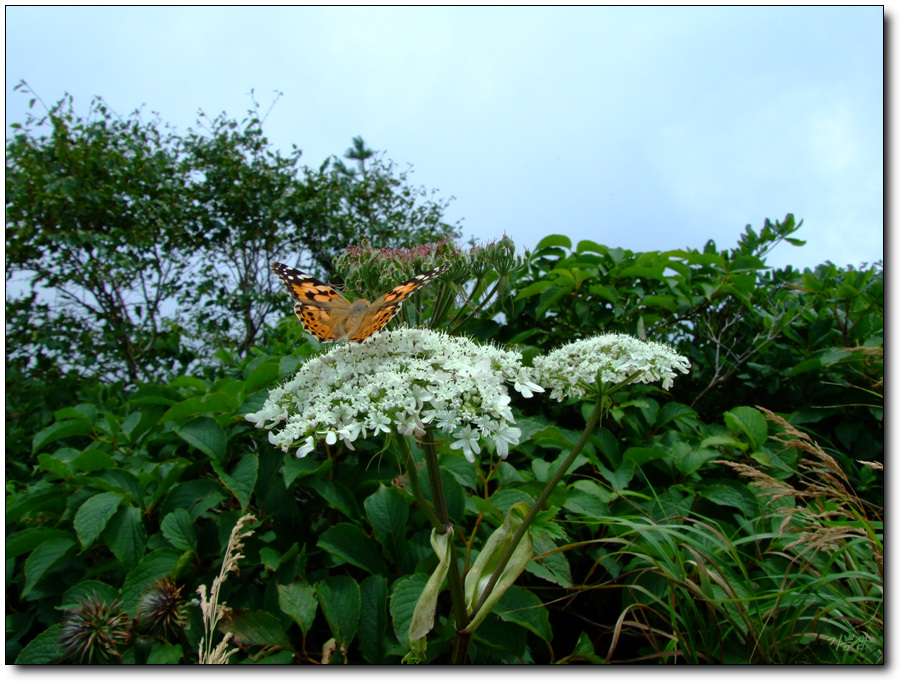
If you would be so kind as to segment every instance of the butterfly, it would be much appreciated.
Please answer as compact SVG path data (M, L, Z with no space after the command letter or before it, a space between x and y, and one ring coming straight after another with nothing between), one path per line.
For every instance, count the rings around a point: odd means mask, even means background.
M271 269L282 281L295 301L294 311L306 330L322 342L342 340L361 342L382 329L399 311L403 301L420 288L449 269L450 263L416 276L392 289L372 302L362 299L351 302L332 287L300 271L279 263L272 263Z

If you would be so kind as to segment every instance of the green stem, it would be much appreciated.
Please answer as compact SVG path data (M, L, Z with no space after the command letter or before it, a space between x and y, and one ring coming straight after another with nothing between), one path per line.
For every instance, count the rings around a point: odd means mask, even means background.
M442 533L448 532L452 527L449 517L442 482L433 429L428 427L422 442L435 507L438 520L442 525L437 530ZM447 579L456 623L457 634L468 625L469 620L466 610L464 590L459 568L458 558L456 553L455 542L450 540L450 556ZM454 645L453 656L453 663L464 663L467 657L468 637L466 637L465 644Z
M472 617L476 615L493 589L523 536L529 531L532 522L576 458L587 443L599 420L604 408L604 400L601 396L596 403L580 438L566 459L559 467L531 508L499 562L473 610Z
M406 470L410 480L410 485L413 495L420 507L426 515L434 528L442 533L447 530L424 495L419 482L415 463L407 441L405 437L398 436L398 441L402 442L405 456L403 457Z

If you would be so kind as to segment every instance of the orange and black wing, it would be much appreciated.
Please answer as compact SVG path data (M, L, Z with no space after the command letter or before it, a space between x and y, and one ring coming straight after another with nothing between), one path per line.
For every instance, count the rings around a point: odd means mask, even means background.
M300 271L280 263L272 263L271 269L284 284L295 303L294 311L306 330L322 342L336 341L335 329L337 317L350 306L348 300L333 288L317 279Z
M349 340L355 342L360 342L382 329L400 310L403 301L420 288L449 269L450 262L437 268L415 276L402 284L396 286L373 302L356 332Z

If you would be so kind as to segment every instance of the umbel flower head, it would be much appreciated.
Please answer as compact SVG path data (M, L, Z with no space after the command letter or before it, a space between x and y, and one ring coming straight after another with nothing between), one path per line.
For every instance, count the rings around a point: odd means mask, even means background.
M586 395L614 389L624 384L662 381L662 387L667 390L671 387L677 371L687 374L691 363L667 345L661 343L641 340L625 334L606 334L571 342L535 359L533 363L537 382L551 389L551 398L561 401L571 398L581 399Z
M429 330L403 328L388 332L382 332L361 343L336 346L326 354L310 359L286 385L272 390L261 411L245 416L257 426L270 429L268 441L286 451L297 445L297 457L305 457L320 439L331 445L339 441L351 449L357 438L392 432L420 438L428 425L452 437L451 448L460 449L469 461L474 462L482 437L493 441L500 457L507 457L509 444L517 444L521 431L513 426L508 385L527 397L544 390L532 380L530 369L523 367L519 352L475 344L472 340Z

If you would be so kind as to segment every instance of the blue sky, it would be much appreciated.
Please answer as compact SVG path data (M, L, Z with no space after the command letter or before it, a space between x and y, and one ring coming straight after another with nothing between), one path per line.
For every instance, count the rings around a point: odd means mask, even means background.
M413 164L412 182L454 198L446 217L461 220L464 236L487 240L507 234L525 248L554 232L638 251L701 247L711 238L722 248L733 246L748 222L757 228L790 212L805 223L796 237L809 242L801 249L784 244L768 259L771 265L813 266L828 259L842 266L883 259L884 19L882 7L618 8L258 8L6 7L6 123L23 120L28 98L11 90L23 78L48 105L70 92L82 113L97 94L122 115L142 105L182 131L194 125L198 110L240 119L251 105L251 88L265 111L278 90L283 93L264 125L270 141L286 152L296 143L310 167L346 150L356 134L402 166Z

